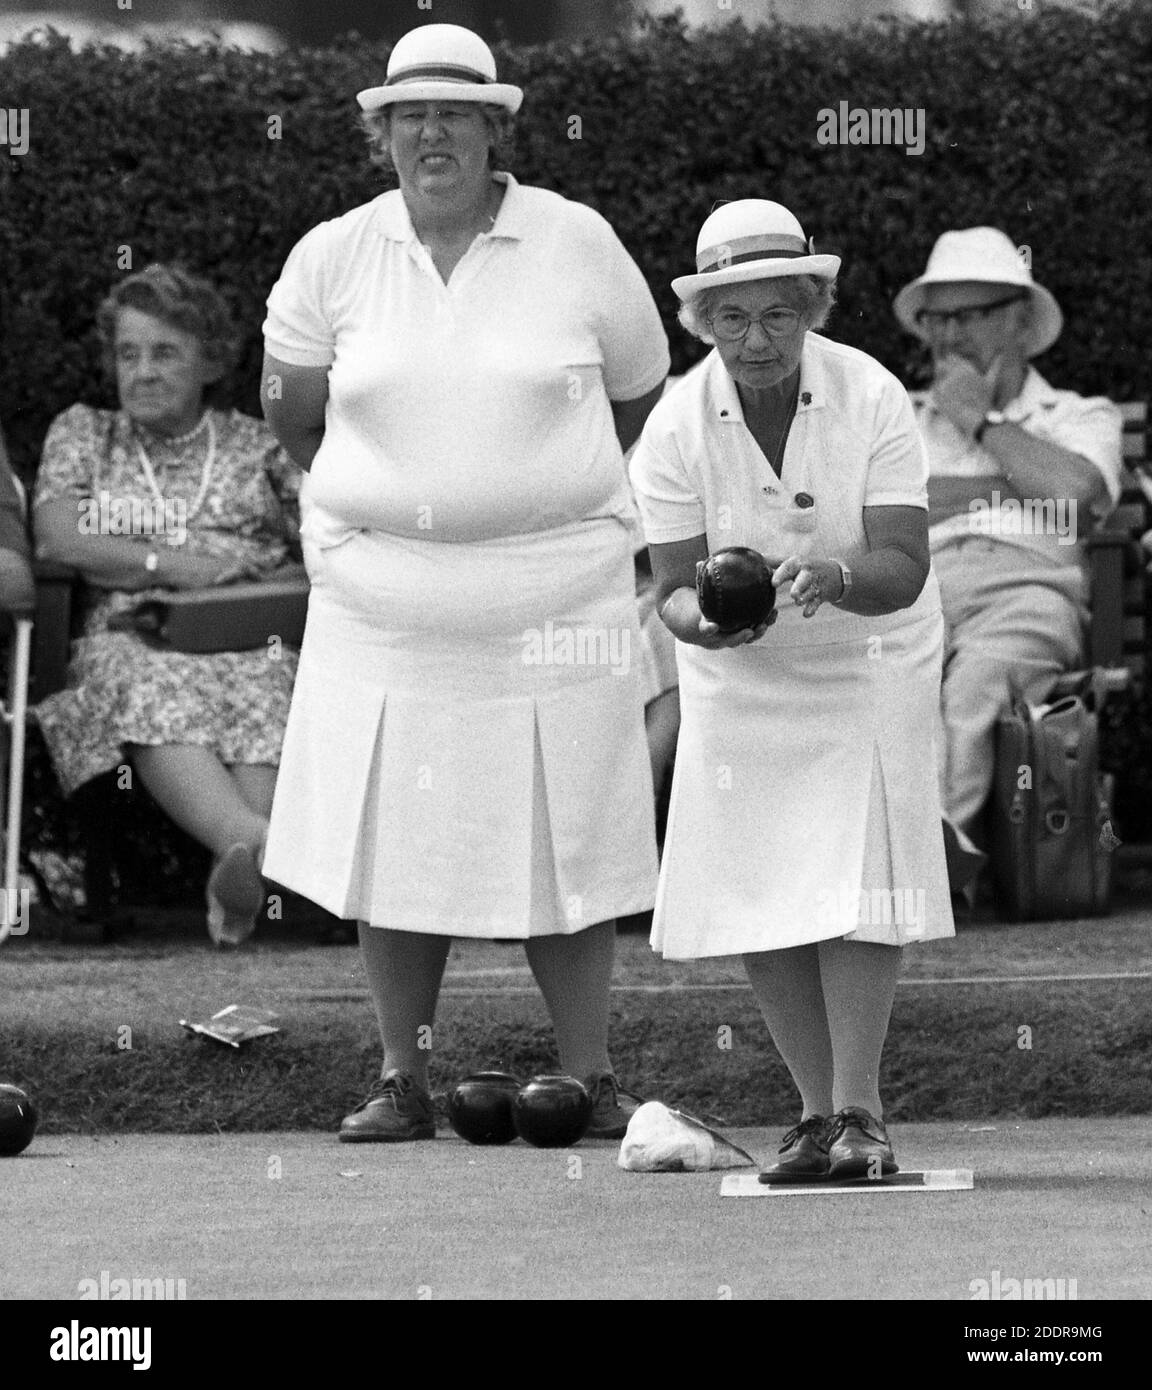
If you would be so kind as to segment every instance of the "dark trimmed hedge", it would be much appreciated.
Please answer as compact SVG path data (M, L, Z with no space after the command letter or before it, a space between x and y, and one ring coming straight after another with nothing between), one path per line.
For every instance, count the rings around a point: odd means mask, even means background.
M1149 157L1148 93L1152 90L1152 12L1139 2L1110 8L1099 19L1068 11L1010 11L993 23L881 24L848 31L734 25L690 36L675 21L650 24L636 36L502 52L502 71L527 87L515 173L595 206L611 220L649 278L674 344L674 370L683 370L700 351L675 324L670 278L691 265L697 227L717 199L766 194L794 207L808 231L845 254L835 334L869 351L911 382L922 369L921 354L890 317L890 297L921 269L936 234L951 226L993 222L1031 248L1035 272L1060 298L1069 322L1064 338L1040 365L1057 383L1123 398L1148 395L1152 338L1152 162ZM372 197L383 186L358 133L354 92L380 79L388 50L348 39L327 50L265 56L176 47L128 57L108 48L72 52L64 41L16 46L0 59L0 104L30 111L31 149L22 157L0 157L0 410L17 465L29 477L50 417L76 399L106 400L93 339L93 311L118 270L119 247L128 245L137 269L151 259L182 258L228 288L252 341L235 386L238 405L255 411L263 301L289 248L308 227ZM817 144L818 112L843 101L851 107L924 109L928 148L918 157L900 148ZM268 139L269 118L282 119L282 139ZM581 139L569 139L570 117L580 118Z
M676 20L649 23L634 36L499 52L502 75L527 87L514 170L519 178L594 205L609 218L648 276L672 339L675 372L689 367L701 349L677 327L670 279L691 266L697 229L717 199L769 195L793 207L810 233L845 256L833 334L874 354L911 384L923 379L924 355L891 318L890 299L923 265L934 238L945 228L993 222L1031 249L1035 275L1055 292L1067 314L1066 334L1039 365L1055 383L1124 399L1148 397L1152 328L1152 165L1147 114L1152 81L1152 10L1137 0L1112 6L1097 18L1062 10L1008 11L995 21L936 24L885 22L844 32L774 26L750 32L739 24L691 35ZM383 74L388 49L350 38L328 48L268 56L190 48L154 48L130 57L111 49L73 50L56 38L14 47L0 59L0 105L30 112L30 150L22 157L0 154L0 413L17 469L30 479L50 418L73 401L112 403L99 372L93 314L102 295L120 274L121 247L131 247L132 267L175 258L210 275L229 295L252 337L233 384L235 404L256 414L263 302L291 245L313 224L373 197L385 184L366 158L353 94ZM923 109L926 151L816 143L819 111L848 107ZM1136 739L1117 760L1147 762L1147 750ZM1141 835L1151 832L1147 811L1133 804ZM1145 731L1149 710L1139 707L1132 727ZM268 139L271 119L282 122L281 139Z

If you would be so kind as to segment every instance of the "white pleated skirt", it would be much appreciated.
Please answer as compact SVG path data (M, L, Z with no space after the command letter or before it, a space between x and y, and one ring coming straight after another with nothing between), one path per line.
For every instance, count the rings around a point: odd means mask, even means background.
M365 531L328 548L305 547L313 588L273 807L264 874L338 916L392 929L453 936L518 938L572 932L653 906L657 875L651 774L644 729L632 553L626 526L610 517L536 534L469 544L430 542Z
M668 959L760 953L837 937L900 946L955 934L941 828L936 739L943 631L934 576L917 615L865 619L825 610L805 621L792 606L757 644L713 652L678 643L682 720L651 944Z

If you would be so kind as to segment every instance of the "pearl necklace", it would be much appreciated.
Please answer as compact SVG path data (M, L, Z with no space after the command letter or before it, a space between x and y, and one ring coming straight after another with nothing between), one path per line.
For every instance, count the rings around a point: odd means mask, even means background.
M170 438L167 442L174 445L184 444L192 440L207 424L208 438L208 448L198 491L186 514L186 522L192 520L199 512L206 498L216 458L217 441L215 428L210 411L205 411L199 423L189 432L181 436ZM153 466L142 442L138 436L137 447L140 464L153 497L158 507L158 515L164 515L165 501L158 484ZM171 536L167 538L169 545L181 544L179 540Z

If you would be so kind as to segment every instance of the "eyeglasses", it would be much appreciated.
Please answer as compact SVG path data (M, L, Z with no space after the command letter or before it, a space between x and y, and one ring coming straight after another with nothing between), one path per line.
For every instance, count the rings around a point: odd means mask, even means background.
M955 322L957 327L963 329L984 321L992 314L1002 308L1014 303L1020 302L1028 296L1023 292L989 304L951 310L936 310L920 309L915 316L915 320L918 325L926 330L942 329L949 321Z
M438 123L457 123L469 120L477 115L477 107L457 107L431 107L419 110L412 109L396 114L394 118L401 127L412 130L419 129L430 119Z
M718 340L729 342L741 341L749 333L753 319L747 314L739 310L729 309L721 312L707 320L709 328ZM786 308L776 308L766 312L755 320L765 335L774 338L783 338L793 334L803 319L797 311Z

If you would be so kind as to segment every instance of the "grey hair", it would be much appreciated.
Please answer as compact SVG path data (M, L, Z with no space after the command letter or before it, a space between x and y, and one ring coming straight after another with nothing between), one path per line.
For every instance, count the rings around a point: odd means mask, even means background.
M134 309L199 339L206 360L224 377L238 361L242 343L227 303L212 283L176 264L153 263L116 284L96 310L96 323L100 341L103 367L110 381L116 381L115 339L119 313L124 309Z
M516 119L505 107L494 104L478 104L488 126L490 143L489 164L490 169L507 169L513 157L516 128ZM388 171L394 170L390 147L392 106L386 106L360 114L360 124L369 146L369 158L372 163Z
M836 302L837 281L809 274L774 278L773 283L778 286L785 304L799 311L807 330L818 330L824 327ZM731 285L719 285L702 290L681 305L678 316L680 324L690 333L706 343L714 344L715 340L708 329L707 320L729 290Z

